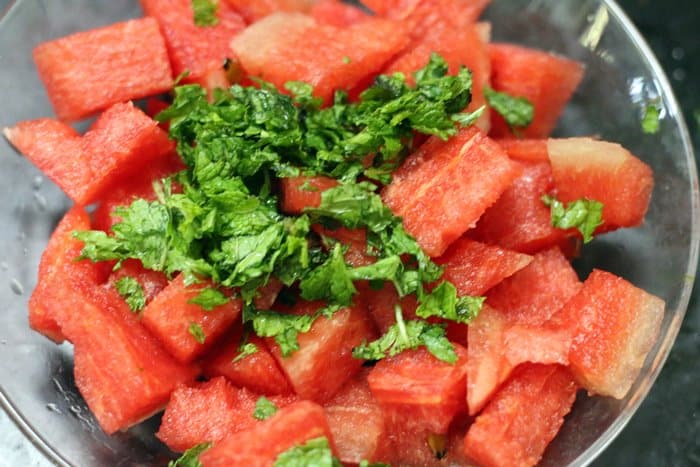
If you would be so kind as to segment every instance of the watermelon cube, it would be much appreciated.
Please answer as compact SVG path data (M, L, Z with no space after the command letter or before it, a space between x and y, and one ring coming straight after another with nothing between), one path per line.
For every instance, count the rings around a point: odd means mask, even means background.
M74 369L76 385L91 411L107 435L126 429L149 417L164 407L171 393L178 384L191 382L197 374L197 368L176 362L146 330L112 287L94 287L85 293L68 283L61 286L67 290L61 309L56 311L56 320L67 339L74 344Z
M264 340L252 334L248 336L247 342L256 345L257 351L238 360L242 335L242 327L236 326L233 332L223 338L221 344L203 359L204 372L208 377L223 376L237 386L247 388L255 392L267 395L285 395L293 392L289 382L265 344Z
M356 305L342 309L329 318L322 316L317 318L309 331L298 335L299 349L288 356L283 356L279 347L271 337L267 339L268 346L282 369L287 376L296 394L302 398L320 402L326 401L338 391L343 384L361 369L362 361L352 357L352 349L363 342L373 340L376 336L373 324L363 306ZM322 305L314 303L299 301L291 312L301 314L312 314Z
M296 446L301 445L310 440L322 437L328 438L332 447L332 439L323 408L317 404L307 401L301 401L280 409L274 416L246 430L231 434L216 444L200 456L200 461L203 467L260 466L271 466L280 454Z
M227 303L208 310L197 304L191 303L204 289L214 287L213 283L209 280L189 286L185 285L184 277L181 273L147 305L143 311L142 318L143 325L160 340L165 348L179 361L184 363L191 362L214 344L233 324L239 316L241 309L241 302L236 299L230 299ZM193 328L197 328L201 331L203 339L199 338Z
M147 305L168 285L168 279L166 275L159 271L155 271L144 268L142 264L139 260L129 259L122 263L120 268L109 276L109 282L113 287L120 280L128 277L136 280L143 289Z
M365 20L370 17L364 11L352 5L343 2L339 0L320 0L315 3L311 9L310 14L318 24L323 24L338 27L346 27Z
M665 304L662 300L638 288L621 278L604 271L594 270L586 280L580 290L552 320L574 328L573 339L569 354L570 368L577 381L591 393L614 397L619 399L624 397L638 376L647 354L655 343L663 319Z
M515 160L534 163L539 162L549 162L547 144L547 140L543 139L500 139L496 141L505 150L509 157Z
M339 183L334 179L323 176L308 177L304 176L283 178L280 180L281 200L281 208L283 212L290 214L302 214L305 208L316 208L320 206L321 202L321 196L324 191L337 186Z
M576 396L577 387L570 374L564 367L553 365L523 365L497 394L470 428L464 441L465 453L473 460L484 467L533 466L539 462L547 446L556 435L564 421L564 416L570 411Z
M102 114L84 136L80 137L68 126L53 120L43 119L21 122L15 126L4 130L5 136L14 146L51 179L70 197L79 205L86 205L98 200L122 181L151 163L171 153L174 147L166 133L151 119L130 103L114 105Z
M494 203L517 175L515 165L497 144L474 127L468 127L446 141L433 136L410 156L394 174L392 182L383 189L382 198L397 216L402 217L405 229L415 237L423 249L432 257L438 257L467 230L472 227L488 207Z
M358 289L360 292L360 300L365 303L372 319L378 330L383 334L396 322L395 313L395 304L401 305L403 315L406 320L416 319L416 310L418 306L417 297L413 294L400 298L393 284L389 283L384 283L381 289L375 290L367 284L358 284Z
M229 84L223 67L225 59L231 57L230 41L245 28L245 22L235 10L225 2L218 2L216 15L219 23L212 26L200 27L195 24L191 0L140 0L145 14L156 19L164 36L174 74L177 76L186 71L190 73L182 81L186 83L197 83L208 89L219 88L228 88Z
M534 119L528 127L517 130L519 136L527 138L545 138L552 132L565 106L583 78L583 67L580 63L541 51L509 44L491 44L489 48L492 71L492 86L494 90L506 93L515 97L524 97L534 105ZM514 133L499 114L492 112L492 125L491 134L495 137L513 137Z
M223 2L228 4L238 11L248 23L252 23L264 18L269 15L279 12L308 12L317 0L223 0Z
M504 192L494 205L489 208L479 220L475 229L468 234L474 239L524 253L533 254L556 245L567 245L568 237L575 234L552 227L550 208L543 203L541 197L553 189L554 183L552 176L552 170L548 162L531 163L527 162L514 162L520 169L521 173Z
M39 75L46 87L49 98L59 119L70 121L78 120L119 103L165 92L172 88L173 80L165 43L156 21L151 18L142 18L115 24L101 28L83 32L43 43L36 47L33 54Z
M274 277L270 277L267 283L259 288L253 302L257 310L266 310L271 309L281 291L284 287L284 284L278 279Z
M336 90L349 90L365 78L377 72L398 52L406 46L408 40L400 26L390 21L373 18L342 28L326 25L317 25L312 18L301 14L276 13L249 27L232 41L232 47L247 74L269 81L283 91L287 81L303 81L313 85L315 95L329 102Z
M392 19L405 21L414 38L422 37L437 23L449 21L458 26L468 25L475 22L491 0L362 0L363 4L379 15Z
M345 463L358 464L363 460L376 459L381 449L386 437L383 415L380 407L372 395L367 382L367 372L363 371L345 384L324 406L330 430L337 449L339 459Z
M434 261L444 268L443 279L453 283L456 287L459 296L466 295L479 296L505 279L526 267L534 259L530 256L495 246L482 243L463 237L453 243L443 255Z
M329 249L335 242L340 242L346 249L344 256L346 263L354 267L366 266L375 263L377 258L367 253L367 235L365 229L347 229L342 227L335 229L326 228L318 224L314 224L311 229L327 241Z
M58 343L62 342L65 338L55 318L55 314L58 308L64 308L73 300L68 296L73 293L70 287L66 288L61 285L73 281L84 284L88 287L95 286L105 280L109 271L104 264L96 264L86 260L75 262L81 251L83 244L72 237L73 230L90 230L90 217L82 207L73 207L64 216L54 231L42 255L39 266L38 282L29 300L29 325L35 330Z
M648 207L654 183L652 169L618 144L594 140L589 138L573 138L569 139L550 139L547 144L557 198L563 202L568 202L583 198L596 200L603 204L603 224L597 231L606 231L621 227L637 226L641 224Z

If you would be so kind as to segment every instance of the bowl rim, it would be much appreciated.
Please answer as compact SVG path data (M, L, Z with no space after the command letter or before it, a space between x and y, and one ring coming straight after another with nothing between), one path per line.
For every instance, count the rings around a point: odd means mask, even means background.
M690 248L687 268L677 307L674 311L673 318L663 339L656 344L660 350L653 361L649 372L629 397L630 401L610 426L589 446L571 462L569 466L588 466L609 446L629 422L645 399L660 373L669 356L685 317L695 281L700 249L700 190L698 186L698 175L692 140L682 111L666 73L646 40L626 13L614 0L598 0L607 10L608 15L618 22L637 50L659 85L667 115L673 118L677 126L684 151L691 189L691 210L690 215L691 229ZM59 467L72 467L25 419L11 401L4 389L0 385L0 406L23 434L48 461ZM6 5L0 11L0 27L11 18L11 14L14 8L22 0L7 0Z

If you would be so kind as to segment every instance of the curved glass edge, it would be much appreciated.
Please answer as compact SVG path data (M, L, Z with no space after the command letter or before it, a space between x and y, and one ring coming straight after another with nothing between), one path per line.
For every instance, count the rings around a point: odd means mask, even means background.
M688 279L684 282L677 308L674 312L674 317L663 340L659 344L659 350L652 364L651 369L634 393L629 396L629 402L620 415L597 440L577 457L570 465L586 467L592 463L611 443L629 422L649 392L669 356L686 314L695 281L695 276L698 266L698 257L700 246L700 191L698 187L698 176L693 147L688 128L674 92L665 72L645 39L621 7L613 0L603 0L609 14L616 19L628 35L656 77L665 97L664 101L667 111L677 122L689 170L689 177L692 188L691 211L691 238L690 253L686 275Z

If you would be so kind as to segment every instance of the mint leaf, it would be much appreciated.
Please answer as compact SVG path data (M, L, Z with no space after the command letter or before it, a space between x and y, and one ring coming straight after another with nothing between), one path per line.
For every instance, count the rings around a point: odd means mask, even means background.
M336 244L327 261L309 273L300 283L300 294L302 298L309 301L320 300L341 305L350 305L353 296L357 291L353 284L349 269L345 262L340 244Z
M193 12L193 16L195 25L201 27L215 26L219 23L219 19L217 16L218 0L191 0L191 4Z
M342 466L339 460L333 456L327 437L320 437L312 439L301 445L295 446L280 454L274 462L274 467L333 467Z
M308 332L316 319L319 315L296 315L274 312L276 311L262 311L246 308L244 311L244 322L251 322L254 330L257 335L261 337L275 337L275 342L279 345L283 357L286 357L295 351L299 350L299 344L297 338L298 334Z
M211 311L219 306L224 305L229 302L229 298L224 295L220 290L208 287L201 290L197 296L189 300L188 303L198 305L206 311Z
M271 401L264 396L260 396L256 402L255 407L253 414L253 417L258 420L265 420L271 417L278 411L278 407Z
M551 208L551 222L553 226L562 229L576 228L582 234L584 243L588 243L593 239L593 235L597 227L603 224L602 217L603 204L595 200L581 199L568 203L566 206L555 198L548 195L542 197L543 203Z
M201 454L212 446L212 443L206 443L199 444L185 451L181 457L174 461L169 461L168 467L202 467L202 465L198 458Z
M192 337L200 344L204 344L206 337L202 328L200 324L193 322L189 324L188 330Z
M500 114L511 128L524 128L528 126L532 123L534 116L534 106L530 101L523 97L514 97L502 92L495 91L488 86L484 88L484 94L490 107Z
M641 122L642 129L645 134L655 134L659 132L660 126L660 118L661 110L659 106L655 104L648 104L645 108L643 116Z
M245 358L258 352L258 348L256 344L248 342L241 344L238 349L239 353L232 361L233 363L237 363Z
M132 312L138 313L146 306L146 299L143 288L135 278L129 276L125 276L116 281L114 285L117 291L125 300Z
M457 297L457 291L455 287L452 283L444 281L434 288L432 292L420 298L420 303L416 311L417 316L422 318L439 317L444 319L467 324L477 317L485 300L485 297L475 297L469 296Z

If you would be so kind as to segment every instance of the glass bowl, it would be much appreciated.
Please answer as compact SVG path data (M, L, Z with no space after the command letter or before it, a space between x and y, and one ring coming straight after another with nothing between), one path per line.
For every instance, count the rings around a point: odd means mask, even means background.
M625 426L648 392L667 357L685 313L694 278L698 251L698 185L694 159L685 124L666 77L640 35L615 3L608 0L494 0L485 17L493 23L494 40L509 41L554 51L586 63L587 75L557 129L557 135L593 135L622 144L653 167L656 174L656 186L645 224L640 228L607 234L584 248L584 256L575 265L583 276L594 266L608 270L663 298L668 304L660 335L638 379L624 401L580 395L562 430L545 454L543 465L585 465L591 462ZM0 139L0 225L0 284L0 371L0 403L32 442L56 465L105 466L164 465L171 454L152 436L158 422L157 418L112 437L104 436L74 386L70 345L57 346L27 328L27 300L35 284L38 261L51 231L69 205L68 199L27 161L16 154L4 139ZM53 114L32 62L31 49L41 41L141 15L137 0L11 0L0 20L0 128L24 120ZM645 136L640 127L641 114L649 101L662 107L660 133Z

